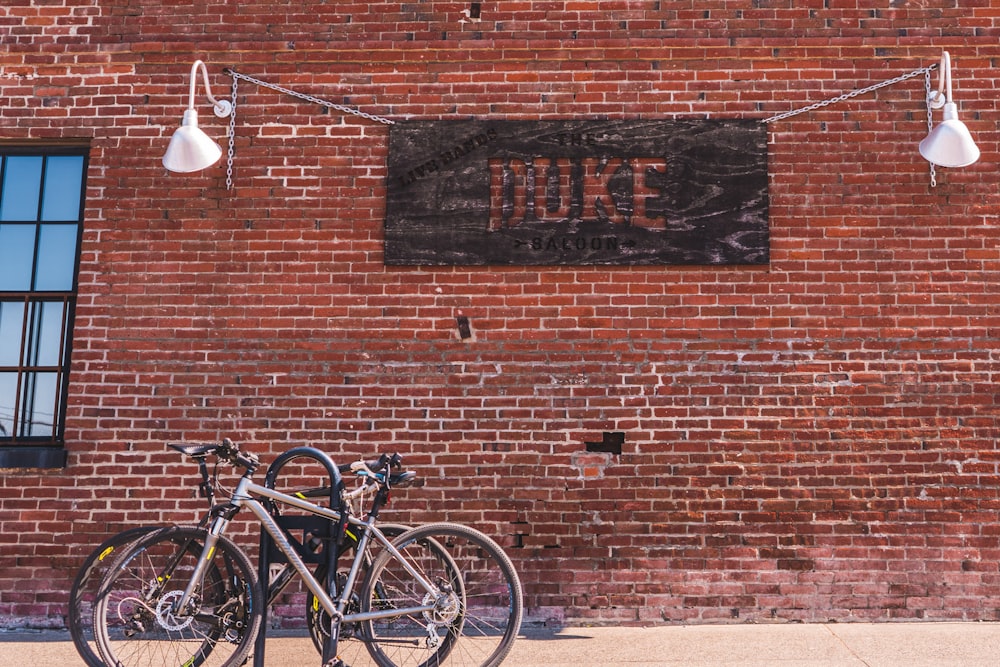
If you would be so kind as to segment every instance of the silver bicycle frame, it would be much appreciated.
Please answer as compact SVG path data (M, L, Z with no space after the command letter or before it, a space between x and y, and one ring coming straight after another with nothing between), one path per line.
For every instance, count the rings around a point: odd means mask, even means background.
M441 593L400 553L377 527L371 517L367 522L351 515L347 516L348 524L365 528L356 550L346 583L339 593L339 601L334 601L310 572L273 517L255 496L269 499L333 521L340 521L342 517L338 512L255 483L245 475L237 485L230 502L233 506L250 510L273 539L276 547L282 552L327 613L333 618L348 622L361 622L384 618L391 618L430 611L436 608L434 604L380 611L375 611L345 615L350 598L348 592L353 590L357 577L361 570L363 559L372 538L378 541L422 587L431 599L436 599ZM218 541L218 537L224 533L231 519L221 515L215 517L210 525L201 557L182 597L176 604L177 613L184 614L195 589L201 583Z

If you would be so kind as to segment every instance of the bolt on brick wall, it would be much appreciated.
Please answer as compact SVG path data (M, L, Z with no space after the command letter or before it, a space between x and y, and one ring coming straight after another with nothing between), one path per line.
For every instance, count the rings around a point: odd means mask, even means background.
M68 585L83 556L104 536L138 522L193 522L200 512L195 468L167 452L165 442L235 439L268 459L293 446L315 444L339 458L400 450L423 482L395 499L392 519L414 523L445 518L480 526L507 546L522 575L531 620L610 622L939 619L996 620L1000 605L1000 492L996 382L1000 367L1000 259L996 186L999 10L987 2L740 1L483 2L480 22L464 21L465 2L198 2L63 0L0 6L0 140L10 144L89 141L91 155L63 471L7 470L0 478L0 551L13 565L0 573L0 624L62 627ZM226 163L186 177L165 172L159 160L187 102L189 65L205 59L216 97L232 94L226 68L390 119L766 118L936 63L943 48L952 52L955 98L984 156L966 170L938 169L936 188L915 146L927 131L924 76L769 125L771 262L764 267L387 267L381 262L388 128L242 81L237 88L232 189L226 189ZM228 121L213 118L199 91L201 127L225 145ZM625 433L620 454L587 450L607 432ZM252 546L255 530L244 522L237 530ZM282 623L296 624L294 594Z

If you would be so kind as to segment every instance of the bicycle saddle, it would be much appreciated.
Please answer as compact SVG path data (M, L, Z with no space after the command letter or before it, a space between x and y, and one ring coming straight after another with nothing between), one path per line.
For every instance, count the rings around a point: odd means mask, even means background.
M199 458L204 457L209 454L215 452L218 446L217 444L188 445L170 444L168 446L177 451L194 458Z

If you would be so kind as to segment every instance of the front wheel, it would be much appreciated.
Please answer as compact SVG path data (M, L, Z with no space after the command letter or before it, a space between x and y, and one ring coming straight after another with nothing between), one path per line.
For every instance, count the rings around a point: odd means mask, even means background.
M369 621L363 624L370 654L381 667L429 667L445 664L460 667L496 667L507 656L520 628L523 603L520 582L511 561L496 542L477 530L457 524L437 523L414 528L393 541L393 545L431 588L426 588L386 549L375 559L362 587L361 612L388 612L386 618ZM423 611L392 615L393 611L418 607L433 607ZM442 547L450 557L446 560L438 556Z
M254 568L243 551L225 537L220 537L202 581L195 587L191 602L186 609L178 609L177 605L202 554L206 531L198 528L167 528L138 539L115 560L101 584L94 607L94 631L99 651L106 664L121 667L160 667L167 665L230 667L242 665L252 650L261 623L262 597Z

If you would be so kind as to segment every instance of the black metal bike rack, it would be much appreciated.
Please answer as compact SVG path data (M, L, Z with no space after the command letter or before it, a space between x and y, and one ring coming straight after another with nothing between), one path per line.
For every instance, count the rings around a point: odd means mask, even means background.
M342 495L343 482L337 466L328 454L314 447L297 447L283 453L269 466L264 485L273 490L279 471L293 459L308 458L315 460L324 466L330 481L329 507L339 512L343 519L339 523L316 516L281 516L274 505L270 505L274 519L301 559L306 563L325 563L327 570L327 592L331 599L337 599L336 565L346 522L347 514ZM262 624L256 640L254 655L254 667L264 667L264 656L269 607L267 599L271 564L287 563L287 558L275 545L269 533L262 528L261 533L259 559L259 580L264 591L265 603L262 612ZM324 643L322 659L324 666L336 657L337 638L331 629ZM310 546L307 534L321 541L323 548L315 549ZM302 540L297 540L291 531L302 531Z

